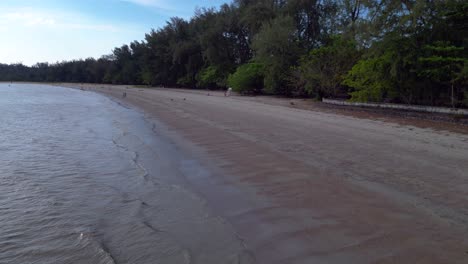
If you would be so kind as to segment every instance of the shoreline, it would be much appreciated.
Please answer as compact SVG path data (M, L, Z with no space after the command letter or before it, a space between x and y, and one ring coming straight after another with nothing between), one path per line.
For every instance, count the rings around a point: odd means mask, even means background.
M162 134L168 128L154 120L148 120L144 114L133 107L128 107L104 95L60 87L17 84L10 88L0 85L5 92L0 99L0 107L5 114L0 125L2 132L0 147L4 152L0 158L1 187L0 207L3 213L0 217L4 226L0 231L2 250L0 257L2 263L54 263L61 260L67 263L183 263L203 264L236 263L236 259L251 254L245 248L232 226L215 212L199 194L184 180L194 175L200 178L211 173L185 153L176 149ZM11 232L19 235L10 238Z
M459 133L468 134L468 116L461 116L453 114L432 113L398 109L384 108L330 104L320 102L310 98L289 98L285 97L264 95L254 96L242 96L234 94L230 97L240 100L249 101L271 105L280 106L296 109L323 112L365 119L375 120L409 126ZM208 90L176 88L150 87L139 85L122 85L100 84L78 83L48 83L26 82L3 82L6 83L17 83L58 86L81 89L96 89L106 87L118 87L128 89L168 90L188 94L209 94L212 96L224 96L224 92L217 90Z
M274 96L263 95L255 96L242 96L234 94L230 97L239 100L276 106L281 106L294 109L304 110L334 114L352 117L393 123L404 126L411 126L458 133L468 134L468 117L462 117L451 114L429 113L405 110L378 108L361 107L357 106L336 105L328 104L311 99L301 98L289 98ZM172 88L150 87L126 85L92 84L70 83L47 83L47 85L62 86L71 88L98 89L101 87L117 87L126 89L149 90L166 90L186 94L195 94L221 97L225 96L223 91L199 90L194 90L178 88Z
M96 91L144 111L150 118L154 118L170 128L166 133L179 147L200 159L203 164L212 169L213 175L206 179L187 179L234 227L260 263L307 263L311 261L343 263L392 263L396 260L407 263L420 261L426 263L463 263L468 259L467 222L465 176L468 138L464 135L405 126L392 123L306 110L235 98L223 98L218 94L183 93L164 89L128 89L124 86L88 86L86 90ZM383 150L376 150L376 141L382 143ZM440 179L436 175L445 175L451 182ZM122 92L127 92L127 98L122 98ZM375 165L364 164L364 159ZM440 157L436 161L431 156ZM459 193L452 191L458 187Z

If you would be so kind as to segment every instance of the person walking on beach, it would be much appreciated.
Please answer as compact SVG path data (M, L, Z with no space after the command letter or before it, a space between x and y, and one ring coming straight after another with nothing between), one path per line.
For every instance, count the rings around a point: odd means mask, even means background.
M232 92L232 88L230 87L226 90L228 91L225 91L224 95L228 97L230 96Z

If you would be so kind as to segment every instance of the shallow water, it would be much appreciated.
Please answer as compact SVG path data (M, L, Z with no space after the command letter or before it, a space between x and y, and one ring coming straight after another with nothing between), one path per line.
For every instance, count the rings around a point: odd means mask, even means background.
M141 113L124 107L106 97L90 92L58 87L20 84L0 84L0 263L253 263L253 259L229 224L210 210L203 199L184 185L184 173L191 172L196 176L208 173L194 161L180 153L170 144L157 136L158 124L149 123Z

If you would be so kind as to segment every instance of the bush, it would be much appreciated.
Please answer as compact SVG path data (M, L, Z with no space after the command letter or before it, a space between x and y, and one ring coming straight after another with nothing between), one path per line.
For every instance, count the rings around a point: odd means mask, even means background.
M386 98L394 95L393 89L395 85L390 79L388 74L392 58L392 53L388 52L387 53L379 57L367 59L363 59L357 62L345 77L342 83L354 89L350 94L351 96L351 101L360 102L381 102Z
M181 86L182 87L191 87L193 88L194 81L192 77L188 75L182 77L177 80L177 85Z
M233 90L242 94L251 93L259 93L263 90L264 69L263 65L258 63L248 63L238 67L235 73L231 74L228 78L228 85L233 88Z
M210 66L206 68L202 70L201 70L197 76L197 83L198 87L205 88L212 88L225 87L226 85L226 74L223 74L217 67L213 66Z
M356 47L354 41L344 39L339 36L334 36L328 41L327 45L314 49L308 54L301 58L299 66L295 68L295 74L297 79L293 83L295 87L300 87L302 84L304 89L309 94L321 99L323 96L330 97L335 97L346 92L342 84L344 77L348 71L350 71L359 58L360 54Z

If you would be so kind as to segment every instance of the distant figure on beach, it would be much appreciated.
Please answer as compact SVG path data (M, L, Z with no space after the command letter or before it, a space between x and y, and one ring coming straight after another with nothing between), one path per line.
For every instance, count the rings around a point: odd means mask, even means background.
M123 92L123 93L122 97L125 98L126 98L127 95L126 92Z
M230 87L225 91L224 95L228 97L230 96L232 92L232 88Z

